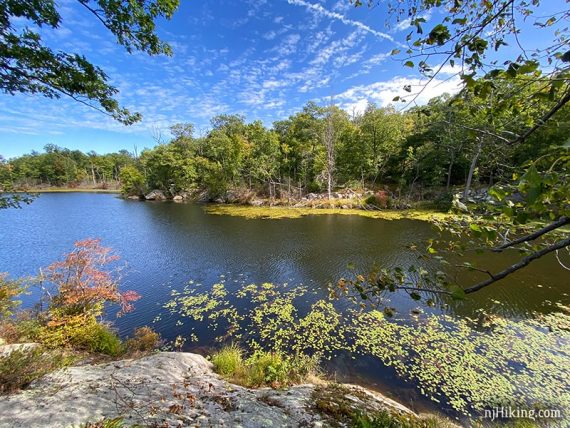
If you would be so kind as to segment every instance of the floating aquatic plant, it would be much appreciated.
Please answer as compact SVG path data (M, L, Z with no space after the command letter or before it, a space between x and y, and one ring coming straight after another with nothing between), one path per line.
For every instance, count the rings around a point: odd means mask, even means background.
M361 209L322 208L300 207L301 208L282 206L265 206L255 207L251 206L231 205L223 204L225 205L207 205L204 209L208 214L236 216L251 219L272 219L299 218L310 215L329 215L333 214L342 215L354 215L371 218L376 218L386 220L413 219L426 221L443 220L450 216L449 214L427 210L379 210L369 211Z
M475 414L490 406L507 405L570 408L570 333L568 329L568 315L563 313L544 315L535 319L514 321L493 316L492 323L483 329L475 321L443 315L419 315L406 324L386 318L382 312L338 300L317 298L304 287L288 287L266 283L247 285L233 292L223 284L215 284L210 290L186 287L182 292L173 292L173 298L165 307L170 311L198 323L206 323L211 331L219 332L218 340L240 342L250 353L265 351L329 358L339 351L373 356L395 369L399 375L417 384L422 394L438 402L444 402L460 413Z

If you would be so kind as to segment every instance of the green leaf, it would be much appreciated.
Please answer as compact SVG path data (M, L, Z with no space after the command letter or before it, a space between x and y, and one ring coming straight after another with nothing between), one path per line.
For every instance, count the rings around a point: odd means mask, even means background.
M498 201L503 201L507 194L504 190L498 187L495 186L490 188L488 192L490 196L491 196Z
M452 286L450 289L451 294L453 299L459 300L463 300L464 299L466 295L464 291L461 287L457 286Z
M529 60L519 67L518 72L518 74L528 74L533 72L537 69L539 65L538 61L530 60Z
M534 204L540 197L542 193L542 189L541 186L531 186L527 191L527 195L526 202L530 205Z
M414 67L414 63L411 61L406 61L404 64L404 66L412 68Z
M534 165L532 165L526 172L521 179L521 181L524 181L528 183L532 186L537 186L541 184L542 180L542 179Z
M529 217L528 213L521 211L522 212L518 212L516 216L516 222L522 224L526 223L527 222Z
M478 224L473 223L471 224L470 225L470 229L475 232L482 233L482 229L481 228Z

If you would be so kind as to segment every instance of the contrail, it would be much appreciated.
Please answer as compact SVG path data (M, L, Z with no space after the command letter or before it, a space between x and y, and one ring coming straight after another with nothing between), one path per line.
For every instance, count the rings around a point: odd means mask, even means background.
M340 21L345 24L351 26L355 27L381 38L388 40L393 42L394 40L391 36L385 33L375 30L361 22L349 19L342 15L338 13L327 10L319 4L312 4L307 2L303 0L287 0L289 4L300 6L302 6L315 13L319 15L322 15L332 19Z

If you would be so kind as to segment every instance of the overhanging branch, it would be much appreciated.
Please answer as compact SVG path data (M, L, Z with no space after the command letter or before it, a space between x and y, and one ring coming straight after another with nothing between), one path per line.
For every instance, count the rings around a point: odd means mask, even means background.
M555 114L570 101L570 90L568 90L565 96L559 100L557 104L540 119L536 121L535 125L528 130L523 134L514 140L511 141L510 144L516 144L522 142L528 138L534 132L545 124Z
M469 294L475 292L492 284L525 267L533 261L538 259L550 253L566 247L570 245L570 237L569 237L550 246L546 247L541 250L534 252L506 269L498 273L493 275L493 277L479 283L464 290L465 294Z
M545 234L551 231L570 223L570 218L565 216L564 216L555 222L533 233L512 241L504 244L498 247L492 249L493 252L501 252L508 248L525 242L532 241Z

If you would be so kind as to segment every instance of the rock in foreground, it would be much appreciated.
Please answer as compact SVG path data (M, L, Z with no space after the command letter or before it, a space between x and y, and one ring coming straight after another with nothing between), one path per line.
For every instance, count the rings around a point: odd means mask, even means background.
M0 427L70 427L107 418L123 417L125 425L137 424L168 427L187 426L270 427L329 426L326 417L319 412L315 394L320 387L311 384L295 386L286 390L262 389L254 390L231 384L222 379L212 371L211 364L202 356L189 353L170 353L164 352L134 360L125 360L98 365L89 365L69 368L55 372L32 384L29 389L21 393L0 398ZM385 409L403 414L413 414L410 410L389 399L356 386L344 386L342 390L348 400L363 411L376 411Z

